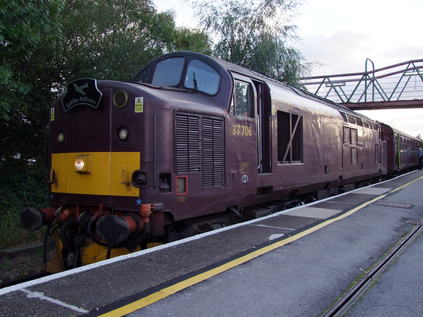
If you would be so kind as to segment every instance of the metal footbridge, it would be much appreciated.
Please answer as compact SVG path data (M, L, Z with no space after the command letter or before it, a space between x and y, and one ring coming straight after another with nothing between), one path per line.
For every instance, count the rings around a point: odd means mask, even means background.
M353 110L399 109L412 108L423 108L423 59L412 60L405 62L381 68L375 69L374 64L370 59L366 59L364 72L306 77L300 78L300 84L304 86L308 91L322 97L343 105Z

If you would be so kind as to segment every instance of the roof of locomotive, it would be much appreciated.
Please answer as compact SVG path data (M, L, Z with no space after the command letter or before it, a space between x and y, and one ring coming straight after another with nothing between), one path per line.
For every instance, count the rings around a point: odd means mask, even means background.
M191 51L179 51L167 54L166 54L155 59L150 63L154 63L160 60L174 56L185 56L198 58L201 60L207 60L212 65L217 65L228 72L235 72L245 76L276 85L281 88L295 93L300 96L326 105L337 110L337 111L351 114L360 117L369 121L376 122L365 115L355 112L348 108L338 104L330 100L323 98L301 89L289 85L269 77L263 74L246 68L219 58Z
M355 112L348 108L344 106L338 104L328 99L320 97L305 90L295 87L289 85L269 77L263 74L243 67L220 59L215 57L210 57L218 63L227 70L235 72L246 75L250 77L259 79L266 82L270 82L279 86L286 90L290 90L302 97L325 104L339 111L352 114L371 121L375 121L362 114Z

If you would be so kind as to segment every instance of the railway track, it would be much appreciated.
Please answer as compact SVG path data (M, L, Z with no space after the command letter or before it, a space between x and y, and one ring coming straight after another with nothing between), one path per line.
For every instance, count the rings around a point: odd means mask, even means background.
M320 316L322 317L331 317L344 316L348 311L360 298L368 289L384 272L390 265L423 231L423 222L417 222L410 220L412 221L407 221L407 223L416 225L397 245L382 257L373 267L370 271L365 272L365 275L350 289L340 297L331 308Z

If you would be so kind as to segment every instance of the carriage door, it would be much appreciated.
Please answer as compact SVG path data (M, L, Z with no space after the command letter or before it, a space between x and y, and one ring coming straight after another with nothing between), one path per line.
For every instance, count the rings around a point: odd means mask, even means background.
M270 125L271 109L271 104L270 91L267 85L263 82L253 81L256 90L257 96L256 94L257 102L256 101L257 109L257 142L258 164L258 173L271 173L271 129Z

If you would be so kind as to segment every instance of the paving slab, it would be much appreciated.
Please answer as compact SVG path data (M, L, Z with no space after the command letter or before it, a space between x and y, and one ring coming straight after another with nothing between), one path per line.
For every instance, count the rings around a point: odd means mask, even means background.
M297 209L292 211L286 212L286 215L291 215L307 217L312 218L325 219L333 216L343 211L340 209L333 209L314 207L305 207L303 208Z
M331 201L335 202L348 203L358 205L369 200L370 200L375 197L374 195L364 194L356 194L353 192L351 193L347 193L346 195L340 196L335 196Z
M329 200L328 201L320 202L316 203L318 204L312 205L315 207L332 209L336 209L344 211L351 209L351 203L347 202L341 202Z
M391 190L392 190L392 188L380 187L372 187L368 188L365 188L359 189L353 192L355 194L364 194L379 195L383 194Z
M308 217L302 217L287 215L288 214L285 214L269 219L258 221L257 224L271 225L274 226L281 227L285 228L289 230L293 230L300 229L300 228L308 226L318 221L320 221L320 219Z

